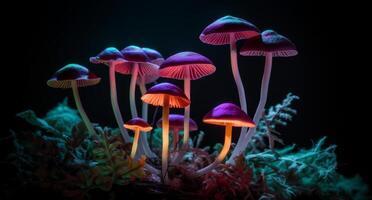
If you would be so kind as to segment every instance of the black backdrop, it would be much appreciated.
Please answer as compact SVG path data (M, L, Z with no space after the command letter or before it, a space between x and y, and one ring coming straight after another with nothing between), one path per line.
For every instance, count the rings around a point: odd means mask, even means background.
M270 0L260 1L195 1L84 1L13 2L12 13L2 17L7 33L2 39L10 46L3 49L9 53L2 58L7 64L2 65L2 86L6 124L0 136L7 136L7 129L17 126L17 121L13 116L18 112L32 107L40 116L66 96L71 97L71 92L48 88L45 82L56 70L68 63L78 63L86 66L104 79L99 85L81 90L82 101L91 120L107 126L116 126L110 103L108 81L108 71L105 66L89 64L88 57L95 55L105 47L114 46L120 49L132 44L157 49L166 57L180 51L194 51L209 57L215 64L218 70L213 75L192 82L192 101L191 114L207 135L204 145L223 141L223 128L202 124L201 119L212 107L224 101L232 101L238 104L238 96L232 76L229 61L228 46L212 46L201 43L198 37L203 28L216 19L225 15L231 15L247 19L263 30L272 29L290 38L297 46L300 55L295 57L274 59L268 104L272 105L282 100L288 92L292 92L302 98L293 105L298 109L298 114L289 126L281 130L286 143L297 143L301 146L310 146L313 141L324 135L329 136L329 143L338 143L339 169L348 175L360 172L366 180L370 165L359 152L363 152L368 141L359 139L365 134L353 127L354 119L345 113L350 109L346 103L340 107L336 105L347 96L357 93L347 89L348 84L340 75L340 71L349 60L344 51L349 42L338 42L343 37L345 26L339 26L340 21L345 20L343 25L349 23L344 19L340 20L338 10L321 2L281 1ZM239 62L240 70L247 94L249 114L253 115L258 99L264 59L259 57L240 57ZM129 120L129 105L128 100L129 76L118 75L118 91L120 104L125 120ZM182 81L166 80L177 84L182 87Z

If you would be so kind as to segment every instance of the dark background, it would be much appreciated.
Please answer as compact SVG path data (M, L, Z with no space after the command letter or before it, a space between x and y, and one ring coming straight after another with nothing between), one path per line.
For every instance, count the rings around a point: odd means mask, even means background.
M116 126L110 103L108 80L108 68L102 65L90 65L88 58L95 55L107 46L114 46L120 49L132 44L157 49L165 58L180 51L194 51L209 57L215 64L218 70L212 75L192 82L192 116L206 133L205 145L223 141L223 128L200 123L203 115L216 105L225 101L232 101L239 105L237 92L230 68L228 46L214 46L203 44L198 38L199 34L208 24L225 15L232 15L249 20L262 30L273 29L291 39L297 46L300 55L295 57L274 59L269 95L268 106L281 101L289 91L300 96L301 100L293 104L299 113L286 128L282 128L283 138L287 144L297 143L301 146L310 147L314 141L325 135L329 138L329 144L334 143L338 145L337 151L340 171L349 176L358 172L370 183L369 170L371 166L365 157L368 153L367 125L358 124L361 115L349 114L349 111L362 109L362 105L350 100L354 96L358 97L360 93L352 86L351 78L357 75L359 64L355 56L356 49L351 47L356 27L351 24L348 12L344 12L331 5L316 1L306 3L294 0L284 1L271 0L259 1L194 1L84 1L13 2L11 14L7 14L2 17L6 35L2 38L8 46L3 48L8 54L3 57L2 76L2 96L6 122L0 137L5 137L9 128L17 126L16 113L31 108L41 116L66 96L71 97L71 91L58 90L47 87L46 81L58 69L69 63L78 63L88 67L93 72L103 78L99 85L80 90L83 104L91 120L106 126ZM239 57L240 71L246 90L249 112L252 117L258 101L261 76L263 71L264 57ZM129 76L118 75L118 97L125 120L129 120ZM181 86L182 81L169 80ZM178 113L183 110L173 110Z

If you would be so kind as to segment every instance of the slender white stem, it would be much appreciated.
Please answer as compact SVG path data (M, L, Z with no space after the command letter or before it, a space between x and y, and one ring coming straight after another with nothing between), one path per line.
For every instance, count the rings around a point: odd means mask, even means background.
M82 119L86 126L89 133L89 134L94 135L96 135L96 133L91 122L90 121L81 103L80 96L78 91L77 82L72 80L71 85L73 92L73 94L76 105L77 108L82 118Z
M169 138L169 96L165 94L164 101L162 117L163 118L162 121L162 176L165 183L167 182L168 178L167 170L168 166L168 158Z
M140 132L138 128L135 131L135 133L132 145L131 154L131 158L134 159L134 157L135 157L138 145L139 138L140 136Z
M240 104L241 109L246 113L247 113L247 105L245 92L244 88L240 75L238 66L237 55L237 50L236 43L234 40L233 35L231 35L230 38L230 56L232 71L233 75L238 91L239 98ZM237 146L241 145L241 143L242 143L247 130L247 128L243 127L241 130L237 144Z
M201 169L196 172L197 175L201 175L205 174L214 169L217 165L223 161L227 154L230 148L231 144L232 129L232 125L231 124L227 124L225 128L225 138L224 145L220 153L217 157L215 161L209 165L204 168Z
M142 135L144 136L140 137L140 146L142 146L145 154L146 154L146 156L153 158L157 157L157 155L151 150L147 139L147 135ZM146 121L148 121L148 104L144 102L142 102L142 118ZM147 91L145 85L145 80L146 79L142 78L139 86L140 88L141 94L144 95Z
M138 117L138 113L137 111L135 99L135 95L136 83L138 75L138 64L136 63L134 63L132 69L132 74L131 78L129 95L130 101L130 107L132 118Z
M266 53L265 62L265 66L262 80L261 87L260 100L254 116L253 120L257 125L263 114L267 99L269 84L271 74L272 64L272 53ZM250 128L248 132L244 137L244 139L241 145L235 147L234 151L229 161L233 162L234 157L235 157L243 153L245 149L246 149L251 138L254 135L256 128Z
M111 101L112 106L115 117L117 123L124 141L125 142L130 142L130 137L127 131L123 126L124 124L122 116L120 111L119 106L117 99L116 85L115 68L115 63L113 62L111 62L109 68L110 87L110 91Z

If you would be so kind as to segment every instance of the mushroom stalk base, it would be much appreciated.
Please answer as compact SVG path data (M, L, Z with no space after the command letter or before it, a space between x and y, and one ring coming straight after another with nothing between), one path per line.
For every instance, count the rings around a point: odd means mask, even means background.
M162 158L162 177L165 183L167 182L168 178L167 170L168 166L168 157L169 137L169 96L167 95L165 95L164 99L164 103L162 113Z
M97 135L94 129L92 124L89 119L81 103L80 96L78 90L77 83L76 81L72 81L71 84L73 92L74 99L76 104L76 106L79 112L81 117L87 128L90 135Z
M135 133L132 145L131 154L132 155L130 155L133 160L136 154L138 143L140 135L140 132L138 128L137 130L136 128Z
M229 150L231 145L232 130L232 126L231 124L227 124L225 130L225 138L224 145L220 153L217 157L215 161L206 167L201 169L196 172L197 175L201 175L205 174L214 169L217 165L223 161L227 154Z
M112 63L110 63L109 71L110 85L110 90L111 102L113 110L115 117L117 123L124 141L125 142L130 142L130 137L127 131L123 126L124 122L120 111L119 106L117 99L116 84L115 69L115 65Z
M270 78L271 74L272 64L272 53L267 53L265 59L265 66L262 80L261 87L260 100L254 116L253 120L257 125L264 114L264 110L267 100L268 91ZM241 144L237 144L229 160L229 164L234 162L234 157L235 157L243 153L245 149L246 149L251 138L254 135L256 128L250 128L247 134L245 135L243 140Z

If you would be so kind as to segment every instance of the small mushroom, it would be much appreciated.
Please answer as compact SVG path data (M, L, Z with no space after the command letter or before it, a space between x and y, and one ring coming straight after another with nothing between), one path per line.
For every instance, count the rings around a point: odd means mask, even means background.
M191 92L191 80L196 80L214 73L216 69L213 63L209 59L202 55L197 53L191 52L180 52L169 57L164 61L160 67L159 72L159 76L163 77L181 80L184 80L184 90L187 97L191 100L190 90ZM186 150L188 146L189 140L189 132L190 106L185 107L184 127L184 131L183 144Z
M124 123L122 115L119 106L117 96L116 83L116 79L115 72L117 72L117 69L116 64L121 61L123 60L123 56L119 50L114 47L108 47L101 52L96 56L90 58L90 62L94 63L95 64L104 64L109 66L109 72L110 92L111 102L116 121L118 125L123 138L125 142L130 142L130 138L128 133L127 130L121 125Z
M175 85L168 83L161 83L152 87L148 90L146 94L141 97L142 101L149 104L156 106L163 106L162 117L162 173L162 177L165 183L168 179L167 171L168 163L168 157L169 135L169 108L183 108L189 105L190 101L181 89Z
M138 143L140 136L140 132L148 132L152 130L152 128L146 121L141 118L134 118L124 124L124 127L135 132L134 138L130 155L133 160L134 158L134 157L136 154Z
M72 88L73 94L75 100L76 106L88 130L91 135L96 135L96 133L91 122L90 121L82 105L78 90L79 87L83 87L95 85L99 83L101 79L92 73L90 73L88 69L80 65L76 64L69 64L58 70L55 74L54 74L52 78L47 81L47 85L53 88Z
M271 76L272 62L273 57L287 57L294 56L298 53L294 44L287 38L279 34L272 30L266 30L259 35L246 40L243 46L240 51L240 54L244 56L265 56L265 64L263 76L261 85L261 89L260 100L253 119L254 123L258 123L263 114L267 99L270 77ZM234 158L239 155L245 150L247 146L249 141L254 134L256 129L252 127L245 136L241 143L235 147L231 157L230 156L229 162L233 162Z
M169 117L169 126L172 131L173 135L173 151L176 151L179 141L179 131L184 129L184 115L176 114L170 114ZM198 130L198 127L195 121L190 118L189 123L189 127L190 131L194 131ZM157 127L162 128L162 119L159 119L157 122Z
M225 16L219 19L218 19L206 27L200 35L199 37L201 41L208 44L217 45L230 45L230 57L233 76L238 90L240 105L241 109L247 114L247 105L245 92L243 84L240 75L238 66L236 42L239 40L246 39L259 35L259 29L254 25L248 21L237 17L231 16ZM246 133L247 129L242 127L239 138L238 143L239 144L242 142L243 138Z
M220 153L214 162L206 167L197 171L198 176L206 173L213 169L217 164L223 161L227 154L229 150L231 145L232 129L234 127L255 127L255 124L247 114L234 104L230 103L222 103L214 108L204 116L203 121L204 123L217 125L221 126L225 126L225 138L223 147Z

